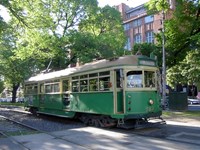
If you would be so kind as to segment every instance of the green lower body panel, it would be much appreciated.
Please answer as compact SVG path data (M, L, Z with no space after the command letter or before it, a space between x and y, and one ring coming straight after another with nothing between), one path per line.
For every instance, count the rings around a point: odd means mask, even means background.
M64 117L69 118L73 118L74 117L76 113L71 111L62 110L50 109L46 109L40 108L39 111L36 112L38 113L50 115Z
M113 114L114 110L113 93L114 92L103 92L105 93L99 92L96 92L92 93L72 93L70 99L70 110L76 112L90 113L95 114L101 114L108 115Z

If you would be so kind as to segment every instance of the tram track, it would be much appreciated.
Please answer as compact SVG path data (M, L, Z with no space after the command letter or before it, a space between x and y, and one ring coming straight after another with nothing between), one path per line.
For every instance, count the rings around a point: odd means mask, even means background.
M173 129L170 128L173 126L167 125L160 125L162 126L152 127L143 128L124 130L126 129L116 128L102 128L109 131L111 131L132 135L134 136L135 135L147 137L157 139L162 139L175 142L182 143L194 144L198 146L200 146L200 144L196 143L193 143L189 141L180 141L181 137L177 135L177 139L176 139L171 135L177 134L180 132L175 130L178 126ZM44 130L39 127L33 128L35 127L29 126L33 129L37 131L39 132L37 133L43 133L48 135L54 138L55 139L59 139L63 141L72 143L86 149L91 149L90 147L86 147L86 145L83 145L72 140L67 138L67 140L64 136L59 136L54 133L54 131L62 131L60 130L51 130L53 131ZM51 120L52 118L51 116L45 116L41 117L42 115L39 117L34 117L34 119L41 121ZM63 130L74 129L77 127L72 125L76 122L71 122L67 118L66 120L68 120L67 123L71 123L70 126L70 128L68 127ZM13 116L13 114L12 113L20 113L17 115L24 115L24 112L16 112L14 111L11 113L11 110L7 110L12 114L8 115L9 116ZM61 123L65 125L65 124L63 117L60 121ZM0 138L2 135L2 138L6 136L6 135L0 133ZM29 117L33 117L33 116L29 114L25 114ZM53 118L52 122L52 124L56 122L55 121ZM51 126L50 122L45 125ZM81 126L78 127L85 127L81 122ZM189 131L185 131L184 129L184 131L189 133ZM172 137L174 138L169 138ZM57 118L59 118L58 116ZM193 132L195 132L194 130Z
M0 137L2 138L6 138L13 142L18 144L27 149L27 148L23 143L19 142L12 137L21 135L19 136L30 134L45 134L50 136L54 138L54 139L58 139L64 141L77 145L85 149L89 150L92 148L86 146L72 141L58 136L53 133L49 132L46 132L42 130L40 130L31 126L27 125L24 124L0 115L0 125L6 123L8 128L7 128L3 130L0 127ZM6 130L11 127L12 125L12 130L10 131ZM27 133L23 134L25 130L26 132ZM13 132L13 131L15 131L14 135ZM9 124L11 125L8 125ZM29 132L30 131L32 132Z

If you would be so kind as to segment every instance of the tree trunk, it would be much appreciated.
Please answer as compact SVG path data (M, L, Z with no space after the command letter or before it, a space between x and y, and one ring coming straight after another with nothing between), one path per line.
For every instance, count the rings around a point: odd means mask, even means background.
M18 82L17 84L13 84L12 95L12 103L15 103L16 101L17 91L19 87L20 84Z

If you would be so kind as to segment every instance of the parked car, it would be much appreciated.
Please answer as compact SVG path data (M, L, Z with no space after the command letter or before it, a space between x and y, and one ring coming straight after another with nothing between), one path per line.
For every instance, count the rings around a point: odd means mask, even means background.
M200 104L200 100L196 99L188 99L188 104L192 104L190 105L195 104Z

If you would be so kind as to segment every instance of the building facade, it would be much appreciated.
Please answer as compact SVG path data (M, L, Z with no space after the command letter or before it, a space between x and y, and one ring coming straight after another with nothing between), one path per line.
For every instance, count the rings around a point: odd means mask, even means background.
M162 26L162 12L152 15L148 15L147 12L145 8L145 4L143 4L134 8L130 8L130 7L123 3L121 3L121 4L114 7L121 13L123 21L123 24L126 36L127 36L127 41L124 49L131 50L134 44L137 43L154 43L156 42L154 36L155 33L161 32ZM175 8L175 0L169 0L170 8L171 10L165 14L165 19L166 19L170 18L172 13L171 13Z

